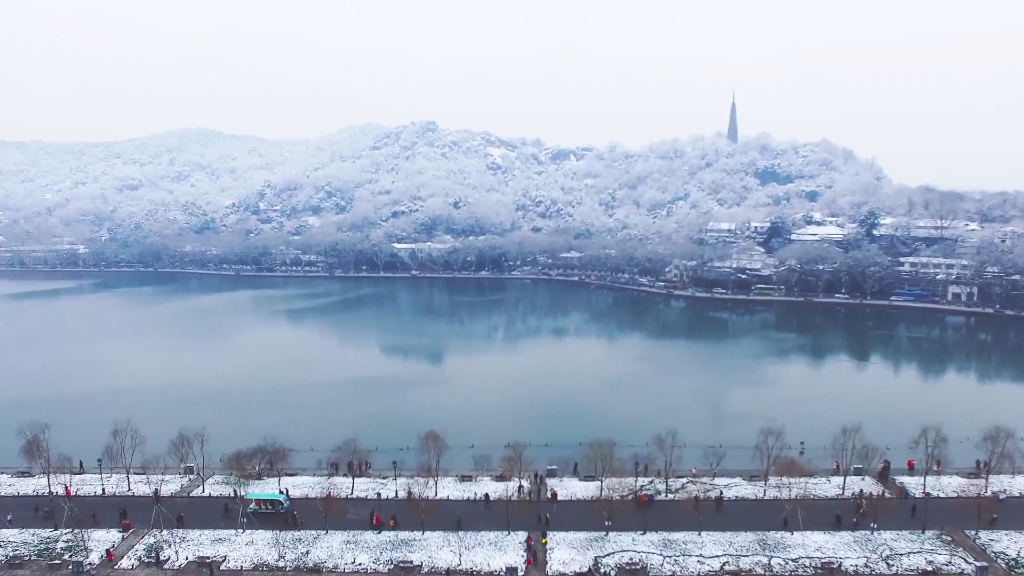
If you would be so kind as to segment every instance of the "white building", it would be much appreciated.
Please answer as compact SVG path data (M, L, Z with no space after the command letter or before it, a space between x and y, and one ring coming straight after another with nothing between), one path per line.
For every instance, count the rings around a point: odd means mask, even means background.
M421 243L394 243L391 245L394 250L399 253L418 252L438 252L446 250L455 245L449 244L427 242L423 242Z
M730 258L724 260L713 262L712 267L720 269L725 269L762 274L769 274L775 271L777 263L774 257L769 254L759 246L753 245L744 247L733 252Z
M950 283L947 288L946 301L952 301L973 302L977 301L978 287L974 285L958 284Z
M957 259L922 257L905 257L899 259L901 265L896 269L904 273L955 275L968 273L972 271L973 265L969 260Z
M749 222L749 228L750 232L756 235L763 235L767 233L770 227L770 222Z
M735 223L725 222L711 222L706 226L702 232L703 238L709 242L731 242L739 240L742 236L743 232Z
M846 232L843 228L832 225L811 225L792 232L790 239L794 241L840 241L845 239Z
M1020 230L1011 226L1004 227L999 230L996 236L996 243L1003 245L1012 246L1018 244L1022 238L1022 234Z

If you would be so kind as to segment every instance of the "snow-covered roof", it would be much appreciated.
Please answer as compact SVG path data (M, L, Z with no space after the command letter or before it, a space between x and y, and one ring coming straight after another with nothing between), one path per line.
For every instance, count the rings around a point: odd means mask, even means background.
M811 225L795 231L791 234L791 240L797 241L801 240L806 241L831 240L841 240L845 238L846 232L843 228L831 225Z
M936 264L957 264L963 266L967 266L972 265L970 261L962 259L954 259L930 257L903 257L898 260L902 263L913 263Z
M398 250L444 250L454 245L449 244L426 242L422 242L420 243L392 243L391 245L393 249Z

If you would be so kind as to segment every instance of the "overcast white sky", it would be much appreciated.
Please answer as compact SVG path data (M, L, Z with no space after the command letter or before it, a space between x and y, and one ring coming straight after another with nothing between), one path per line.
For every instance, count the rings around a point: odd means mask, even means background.
M562 144L621 142L633 146L660 139L725 131L731 92L736 90L741 135L767 131L779 138L830 139L878 161L896 181L963 188L1024 189L1024 1L946 0L625 1L587 0L501 1L476 0L344 1L258 0L92 1L0 0L0 140L120 140L181 127L204 127L268 137L315 137L351 124L433 120L445 127L487 130L500 135L535 137Z

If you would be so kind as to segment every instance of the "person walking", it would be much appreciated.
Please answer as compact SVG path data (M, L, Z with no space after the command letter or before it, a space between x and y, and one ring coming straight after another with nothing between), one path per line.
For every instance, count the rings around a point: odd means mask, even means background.
M13 517L11 512L9 512L6 517L6 523L9 529L10 527L11 529L13 521Z

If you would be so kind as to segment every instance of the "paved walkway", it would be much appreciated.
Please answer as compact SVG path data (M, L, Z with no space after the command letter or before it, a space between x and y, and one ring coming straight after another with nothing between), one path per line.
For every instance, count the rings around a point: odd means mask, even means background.
M722 511L716 511L712 501L702 502L699 520L693 501L659 501L643 507L624 501L512 502L509 507L511 530L538 531L537 514L550 514L550 530L604 531L606 514L610 511L613 518L611 529L615 531L728 531L781 530L783 515L789 514L790 528L810 530L830 530L836 511L842 515L844 528L851 527L854 510L853 500L807 500L803 501L748 500L725 502ZM93 527L91 514L96 513L99 527L118 528L118 508L125 507L136 528L174 526L174 518L180 513L184 515L186 528L224 529L238 527L237 503L231 498L163 498L155 515L153 499L146 497L82 497L71 497L76 513L69 523L81 528ZM425 513L426 530L454 530L460 518L463 530L506 530L505 501L493 501L486 507L482 501L459 501L440 500L427 502ZM335 499L329 508L326 519L331 529L362 530L369 528L370 509L376 510L384 519L397 514L400 529L419 530L418 511L406 500L359 500ZM954 527L974 530L977 525L976 502L968 499L933 499L928 506L928 529ZM884 530L921 529L925 514L925 500L882 499L877 514L878 528ZM51 504L47 497L0 497L0 515L13 514L14 527L53 528L54 519L44 520L42 510ZM999 518L997 528L1024 530L1024 498L1009 498L996 505ZM306 529L323 529L325 518L317 500L296 499L291 502ZM247 518L247 529L274 529L291 528L282 515L258 514ZM56 522L62 524L63 509L55 498L58 511ZM861 519L861 528L866 528L873 518ZM224 515L224 503L236 507ZM911 506L916 502L919 507L912 518ZM982 529L989 528L985 519Z

